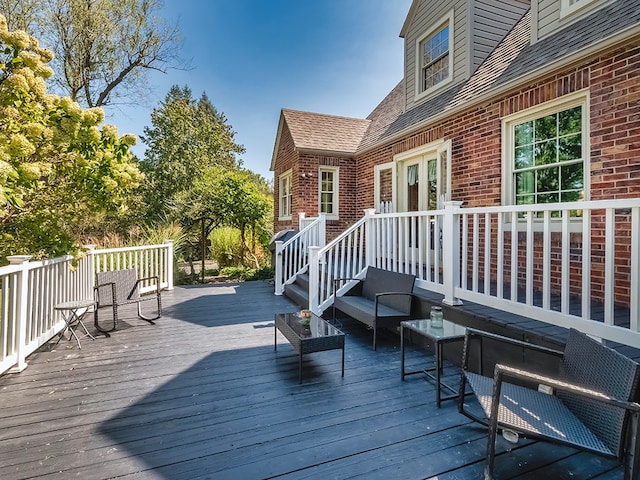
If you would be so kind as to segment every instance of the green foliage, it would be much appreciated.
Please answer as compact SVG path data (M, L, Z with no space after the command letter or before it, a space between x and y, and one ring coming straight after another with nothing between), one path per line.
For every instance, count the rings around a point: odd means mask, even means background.
M233 267L228 267L220 269L220 275L231 279L252 281L257 280L267 280L273 278L274 273L272 269L268 267L265 267L258 269L247 267L235 266Z
M242 265L243 261L243 249L239 230L231 227L221 227L213 230L209 236L210 244L210 250L211 258L221 267L226 267L238 265Z
M77 247L76 236L91 217L107 211L125 211L128 194L138 185L142 177L129 150L136 140L132 135L119 136L116 128L110 125L102 125L104 114L100 108L84 110L69 98L47 94L45 80L54 73L47 64L54 57L50 51L39 47L38 41L23 31L9 32L4 17L0 15L0 256L26 253L39 257L72 253Z
M240 163L235 156L244 152L244 148L234 141L234 133L227 123L224 115L219 113L204 94L196 102L192 97L191 89L184 87L173 86L160 106L154 110L151 116L152 127L145 127L142 139L148 146L141 166L147 177L144 196L149 209L148 218L153 222L178 202L177 196L190 189L193 183L202 177L207 168L217 166L227 169L239 168Z

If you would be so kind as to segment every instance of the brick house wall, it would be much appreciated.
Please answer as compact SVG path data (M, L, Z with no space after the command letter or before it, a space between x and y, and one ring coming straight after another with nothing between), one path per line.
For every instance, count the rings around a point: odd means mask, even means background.
M487 102L397 141L362 154L357 159L357 211L374 207L374 166L393 161L394 155L439 139L452 139L452 199L462 201L465 207L500 205L502 200L501 119L506 116L553 100L568 94L588 88L590 92L590 200L640 197L640 84L635 76L640 69L640 46L634 44L584 61L580 64L539 80L535 84ZM619 241L616 245L616 291L628 290L630 242L630 233L619 228L616 233ZM604 253L595 248L592 254L592 283L594 298L601 298L604 291ZM575 295L580 293L581 273L578 268L572 268L571 275ZM572 237L572 255L581 255L581 236L575 233ZM551 284L558 289L560 276L557 268ZM542 238L536 237L536 250L541 258ZM541 278L535 278L535 287L542 288ZM596 233L591 239L595 246L599 239ZM555 251L560 247L557 241L553 241ZM593 221L596 226L601 219L594 217ZM524 265L524 257L518 261Z
M356 184L356 176L354 159L348 157L299 153L294 147L294 142L290 132L285 122L282 130L277 157L277 161L274 167L274 232L289 229L299 229L299 213L305 213L306 217L317 217L319 210L319 167L324 166L339 167L339 181L338 192L339 218L327 220L326 230L328 242L349 227L354 221L362 215L357 213ZM279 220L280 176L288 170L292 170L292 214L290 220Z
M274 233L284 230L298 228L299 194L299 155L294 146L294 142L290 132L285 123L282 130L277 157L277 161L274 166ZM280 184L279 180L281 175L291 169L292 171L292 214L290 220L280 220Z

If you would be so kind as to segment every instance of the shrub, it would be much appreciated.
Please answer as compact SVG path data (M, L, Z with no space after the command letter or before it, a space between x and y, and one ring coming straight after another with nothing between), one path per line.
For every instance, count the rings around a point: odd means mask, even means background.
M242 265L242 244L239 230L231 227L221 227L216 229L210 234L209 239L211 243L210 247L211 257L220 267L228 267Z

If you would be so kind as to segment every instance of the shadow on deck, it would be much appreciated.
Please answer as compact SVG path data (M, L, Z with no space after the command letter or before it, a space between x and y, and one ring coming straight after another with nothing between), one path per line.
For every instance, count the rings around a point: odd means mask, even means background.
M482 479L486 435L484 429L458 413L454 400L446 402L437 410L434 385L416 376L400 381L399 337L389 333L381 335L377 353L370 348L370 333L358 322L345 321L346 345L346 377L340 378L340 351L327 351L304 356L303 383L298 385L297 356L280 334L278 352L274 352L273 316L276 312L297 310L287 299L273 295L273 285L258 282L181 288L163 294L164 316L153 326L138 320L132 310L119 330L109 338L84 339L82 350L64 339L53 349L44 347L29 358L29 366L22 374L0 376L0 397L3 407L0 416L0 479L13 480L30 478L143 479L347 479ZM571 478L604 480L622 478L622 469L610 461L567 448L521 440L516 447L500 439L496 467L497 479ZM418 348L409 348L408 360L414 367L433 360ZM457 383L457 370L449 365L445 370L448 383Z

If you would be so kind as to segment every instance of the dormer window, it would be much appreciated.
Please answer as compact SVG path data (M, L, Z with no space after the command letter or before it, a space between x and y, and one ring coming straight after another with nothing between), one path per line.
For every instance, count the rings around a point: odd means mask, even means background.
M421 96L450 81L452 76L453 58L452 13L441 20L422 37L417 41L417 80L416 84L418 88L417 96Z

